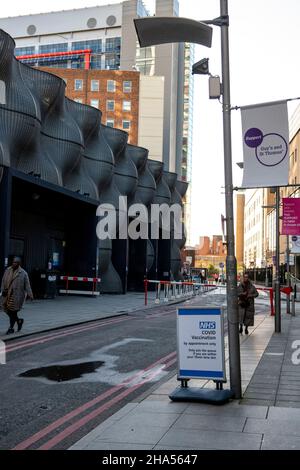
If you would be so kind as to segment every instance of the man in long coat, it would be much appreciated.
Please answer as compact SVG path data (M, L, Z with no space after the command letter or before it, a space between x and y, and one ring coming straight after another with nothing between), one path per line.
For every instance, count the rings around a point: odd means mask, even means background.
M6 312L10 320L10 326L6 333L9 334L14 333L14 326L16 322L20 332L24 321L22 318L18 318L18 313L21 309L27 296L33 301L33 296L27 272L20 267L20 258L15 257L10 267L5 270L1 285L1 297L3 310Z
M254 326L254 318L255 310L254 299L259 295L257 290L255 286L251 282L247 273L245 273L241 282L238 287L238 295L239 313L240 333L243 334L243 325L245 325L245 334L248 334L248 326Z

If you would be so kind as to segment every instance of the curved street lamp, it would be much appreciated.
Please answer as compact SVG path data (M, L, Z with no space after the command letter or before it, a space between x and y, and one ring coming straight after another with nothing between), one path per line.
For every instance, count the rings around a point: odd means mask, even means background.
M231 124L230 80L229 65L229 46L228 29L229 25L228 8L228 0L220 0L220 10L221 16L212 20L199 22L194 20L177 17L148 17L135 19L134 22L139 42L141 47L147 47L161 44L177 42L189 42L211 47L212 35L212 29L209 25L219 26L221 30L221 39L223 99L223 128L224 150L225 194L226 208L227 248L226 268L227 276L227 306L230 376L230 385L236 399L242 397L241 385L240 346L238 327L239 321L237 297L237 264L235 254L233 196L232 171Z

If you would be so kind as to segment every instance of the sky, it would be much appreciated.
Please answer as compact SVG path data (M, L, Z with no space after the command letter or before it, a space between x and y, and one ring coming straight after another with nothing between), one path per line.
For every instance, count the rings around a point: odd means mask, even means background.
M300 0L228 0L230 23L229 33L230 49L231 105L236 106L272 101L300 96L300 62L299 58ZM193 164L192 197L192 243L197 243L199 236L221 234L221 214L225 215L224 184L223 134L222 125L222 108L218 100L208 100L208 77L197 75L195 79ZM1 17L11 16L107 4L119 3L119 0L44 0L40 3L35 0L11 0L1 5ZM180 16L201 20L213 19L220 15L220 0L180 0ZM243 160L242 151L242 139L240 111L232 111L232 142L233 180L234 186L240 186L242 178L242 172L235 163ZM212 49L196 45L196 61L206 57L210 59L210 73L221 76L221 61L220 32L218 27L214 27ZM290 115L300 101L294 101L288 104ZM154 0L143 0L149 8L153 8Z

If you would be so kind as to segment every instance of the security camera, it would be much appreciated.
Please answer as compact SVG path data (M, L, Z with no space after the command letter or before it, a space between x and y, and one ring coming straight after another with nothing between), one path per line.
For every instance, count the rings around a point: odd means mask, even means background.
M192 73L195 74L209 74L209 59L207 58L203 58L205 59L202 59L198 62L193 65L192 69Z

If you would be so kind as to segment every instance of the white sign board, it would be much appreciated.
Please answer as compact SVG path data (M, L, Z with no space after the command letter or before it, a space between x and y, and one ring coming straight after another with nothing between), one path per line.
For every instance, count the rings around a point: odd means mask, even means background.
M300 253L300 236L294 235L290 237L290 249L291 253L298 254Z
M288 184L289 172L289 134L287 105L286 101L280 101L247 106L241 108L243 136L244 170L242 187L249 188L255 187L284 186Z
M193 378L206 379L222 381L226 381L224 346L223 308L213 307L185 307L177 310L177 330L178 352L178 379Z

